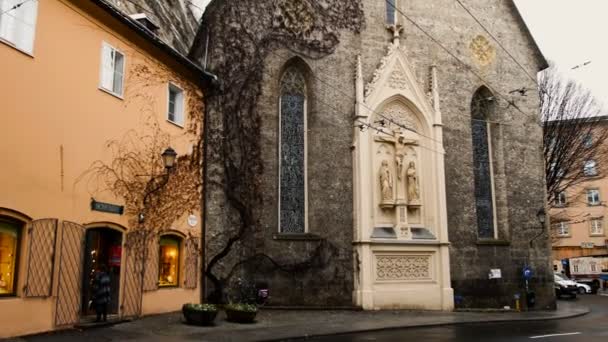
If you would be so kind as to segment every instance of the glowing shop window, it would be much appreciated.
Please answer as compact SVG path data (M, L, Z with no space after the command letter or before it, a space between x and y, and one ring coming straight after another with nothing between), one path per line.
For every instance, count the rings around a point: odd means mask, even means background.
M180 240L178 237L166 236L161 238L160 243L160 254L159 277L159 286L178 286L179 266Z
M15 279L16 261L19 235L19 228L10 223L0 221L0 295L13 295L15 291Z

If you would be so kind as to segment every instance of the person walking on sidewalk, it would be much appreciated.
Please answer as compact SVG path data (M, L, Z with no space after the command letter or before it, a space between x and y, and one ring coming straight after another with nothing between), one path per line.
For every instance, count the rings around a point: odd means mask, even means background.
M96 322L100 322L103 317L103 322L107 321L107 316L108 306L110 302L111 294L111 290L110 285L111 281L105 265L101 265L96 274L93 283L93 289L94 293L93 302L95 307L96 315Z

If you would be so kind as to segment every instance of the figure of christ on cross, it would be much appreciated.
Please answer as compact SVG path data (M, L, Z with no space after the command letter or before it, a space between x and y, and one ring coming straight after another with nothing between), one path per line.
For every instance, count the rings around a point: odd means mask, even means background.
M405 182L404 173L404 164L406 155L406 151L408 147L415 146L419 145L417 141L413 139L407 139L403 133L402 133L401 129L397 128L392 131L392 136L380 135L375 137L375 141L382 142L394 145L395 155L396 173L398 181Z

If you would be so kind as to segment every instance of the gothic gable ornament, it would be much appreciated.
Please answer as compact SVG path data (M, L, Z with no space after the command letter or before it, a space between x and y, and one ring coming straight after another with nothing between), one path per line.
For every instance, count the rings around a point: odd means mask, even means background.
M398 96L408 100L416 108L421 112L432 116L436 112L433 107L433 104L424 86L417 79L412 66L407 56L405 49L398 42L398 38L395 41L389 44L386 55L381 60L373 75L372 80L365 86L364 101L368 108L376 108L386 99L394 96ZM388 115L393 114L395 108L390 108ZM427 122L432 122L434 118L427 117ZM406 126L414 126L411 122Z
M391 74L390 78L389 79L389 86L394 89L406 89L407 87L407 75L406 77L405 72L399 65Z

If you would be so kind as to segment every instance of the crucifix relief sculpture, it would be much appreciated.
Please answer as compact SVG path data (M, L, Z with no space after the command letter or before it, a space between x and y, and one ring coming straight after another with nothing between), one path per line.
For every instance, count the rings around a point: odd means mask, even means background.
M386 209L389 205L398 204L405 204L409 202L417 203L420 198L418 176L415 164L412 160L415 156L415 151L411 148L418 145L417 141L412 139L407 139L400 129L395 129L392 136L378 136L374 139L378 142L392 144L395 152L394 157L396 180L396 202L394 201L393 180L392 175L390 181L390 192L388 192L387 183L383 182L384 177L383 172L391 170L388 160L383 160L379 175L381 189L381 201L380 206Z

